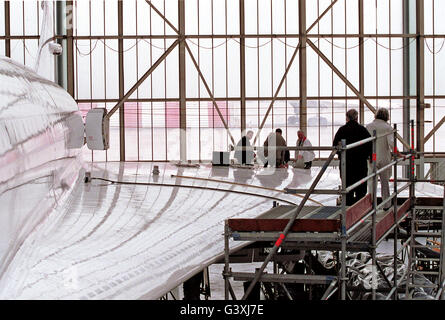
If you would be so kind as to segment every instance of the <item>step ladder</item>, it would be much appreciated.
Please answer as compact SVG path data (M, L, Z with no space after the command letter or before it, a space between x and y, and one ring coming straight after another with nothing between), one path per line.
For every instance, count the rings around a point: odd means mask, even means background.
M445 266L444 258L445 254L445 216L444 211L445 207L414 206L412 211L409 249L405 295L405 299L412 300L416 300L429 299L445 299L445 292L443 292L445 276L444 268Z

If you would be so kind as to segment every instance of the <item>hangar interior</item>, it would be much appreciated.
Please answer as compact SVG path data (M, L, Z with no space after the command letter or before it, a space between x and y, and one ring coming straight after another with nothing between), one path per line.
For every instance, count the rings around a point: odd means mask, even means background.
M7 299L173 299L359 300L442 299L445 280L444 217L445 145L445 86L440 76L445 64L445 2L438 0L79 0L68 1L4 0L0 2L1 101L0 106L0 193L2 232L0 247L0 298ZM357 122L364 126L373 122L378 110L387 109L391 131L384 135L395 148L383 169L377 165L375 156L381 136L376 134L357 142L332 145L351 108L357 110ZM353 204L347 203L347 193L356 190L347 183L347 153L365 144L373 147L367 174L352 186L367 185L366 195ZM290 155L285 165L275 167L265 143L279 127ZM252 135L249 145L256 155L247 166L236 158L236 148L249 131ZM309 169L298 166L299 151L314 153ZM381 172L390 169L389 197L383 197ZM312 145L300 146L298 132L302 132Z

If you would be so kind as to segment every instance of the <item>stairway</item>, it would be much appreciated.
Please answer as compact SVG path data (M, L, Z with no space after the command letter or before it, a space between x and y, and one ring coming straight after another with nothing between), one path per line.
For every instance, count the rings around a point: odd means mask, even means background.
M444 260L445 248L445 244L443 240L445 231L445 220L444 207L440 206L423 206L415 206L412 215L411 223L408 265L406 283L406 299L412 300L437 299L445 298L443 291L445 277L444 270L445 265Z

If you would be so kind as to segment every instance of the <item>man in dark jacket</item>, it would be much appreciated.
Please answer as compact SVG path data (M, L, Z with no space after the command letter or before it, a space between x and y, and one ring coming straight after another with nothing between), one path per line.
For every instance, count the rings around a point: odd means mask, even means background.
M285 139L282 136L282 130L279 128L275 130L275 132L270 134L263 144L264 148L264 155L267 159L266 167L269 163L272 167L274 163L277 168L286 163L286 150L283 148L287 146ZM290 158L289 152L287 157Z
M254 153L252 148L251 147L250 140L252 139L253 135L253 131L249 130L241 139L237 144L235 148L234 158L236 158L239 164L252 164L254 157Z
M367 160L372 156L372 142L367 143L347 151L346 152L346 185L347 187L366 177L368 172ZM333 146L337 146L342 139L345 139L347 145L370 137L370 135L366 128L357 122L358 117L358 113L355 109L347 110L346 117L346 124L339 128L334 138ZM367 194L367 184L366 182L350 191L346 196L346 205L351 206ZM339 159L341 160L341 156L338 152Z

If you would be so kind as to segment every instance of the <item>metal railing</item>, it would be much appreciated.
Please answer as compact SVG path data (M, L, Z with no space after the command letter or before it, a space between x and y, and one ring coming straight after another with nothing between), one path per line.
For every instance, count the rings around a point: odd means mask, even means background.
M408 158L413 161L412 151L407 155L398 158L396 153L393 154L393 160L377 170L376 151L377 140L392 134L394 141L394 146L397 146L397 126L394 124L394 129L384 134L377 136L375 130L371 137L347 145L345 138L340 142L338 146L286 147L278 147L274 146L260 147L255 146L245 147L237 147L236 150L258 150L265 148L272 150L319 151L332 151L311 185L309 189L285 189L286 192L292 194L305 194L305 196L298 206L290 212L291 217L289 221L261 266L256 272L254 277L246 291L242 299L246 299L248 297L255 285L260 280L266 266L276 253L281 244L286 238L292 226L299 215L310 194L338 194L342 199L341 204L340 227L341 254L340 258L341 262L340 276L337 283L339 284L340 294L342 300L346 299L346 257L347 241L352 232L362 224L362 222L371 217L372 218L370 247L373 265L376 265L376 245L377 241L376 236L377 212L392 200L394 211L394 224L398 226L397 215L397 195L408 188L410 188L410 197L412 192L412 179L404 186L398 190L397 185L397 165ZM346 227L346 195L357 187L367 182L372 179L372 189L373 199L372 210L348 229ZM372 143L372 172L352 185L346 186L346 161L347 151L366 144L367 143ZM321 178L337 153L340 155L341 179L341 187L336 190L317 190L316 187ZM377 175L393 167L394 167L394 192L386 199L382 199L382 203L377 206ZM228 241L226 241L226 263L224 274L227 282L227 277L230 275L228 263L229 256L228 245ZM374 300L376 295L375 285L372 290L372 296ZM395 292L397 292L397 280L394 276L394 284ZM397 270L397 259L394 259L394 270ZM226 300L230 290L226 289ZM395 253L397 253L397 244L395 241ZM397 227L393 229L396 237ZM226 225L226 235L228 231L228 227Z
M247 147L237 147L237 150L260 150L264 148L270 150L321 151L332 151L323 165L309 189L284 189L287 194L305 194L304 198L296 208L290 211L291 218L261 266L256 272L242 299L246 299L256 284L260 280L266 266L277 252L278 248L286 238L292 226L299 215L310 194L338 194L341 198L341 206L339 238L341 243L340 266L340 275L335 283L339 286L340 296L342 300L346 299L346 252L348 239L353 239L356 235L352 233L365 222L371 228L371 239L369 245L373 265L377 267L376 250L377 246L386 236L390 232L394 233L394 272L396 272L398 263L397 258L401 250L397 249L399 223L405 216L398 217L398 196L409 187L410 210L414 205L415 188L414 184L422 180L416 180L414 173L415 159L420 153L416 152L413 147L407 152L400 153L395 147L392 154L392 161L380 167L377 163L376 147L378 139L393 135L394 148L397 144L397 125L395 124L392 130L378 136L375 129L371 137L347 145L345 139L341 140L338 146L287 147L278 147L274 146L260 147L255 146ZM367 176L348 186L346 184L346 161L347 151L362 146L367 143L372 143L371 172ZM364 183L368 184L371 179L372 209L356 222L347 228L346 224L347 220L346 195ZM335 154L339 154L340 160L341 186L336 190L316 189L317 184L334 158ZM377 201L377 178L382 172L393 168L393 192L387 198L383 198L379 205ZM378 240L376 237L377 213L387 206L388 202L392 202L393 226L382 236ZM407 158L409 162L409 179L399 179L397 167L402 164L406 165ZM389 296L393 295L394 299L398 299L398 282L396 274L393 280L393 286ZM228 239L226 245L226 264L224 274L227 282L227 278L230 274L228 266ZM371 290L373 299L376 299L376 285ZM401 188L397 187L399 182L407 182ZM228 237L228 226L224 232ZM230 291L227 290L226 300Z

